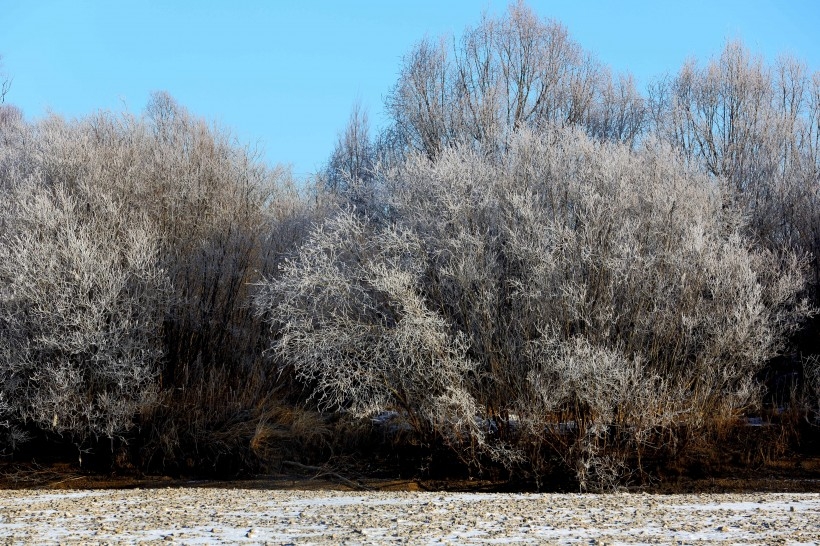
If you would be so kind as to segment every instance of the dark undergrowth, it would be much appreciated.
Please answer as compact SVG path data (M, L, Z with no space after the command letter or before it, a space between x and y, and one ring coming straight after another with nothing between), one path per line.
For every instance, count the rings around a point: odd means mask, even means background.
M0 457L0 488L86 488L174 486L231 484L243 487L380 490L385 489L416 490L571 493L580 491L575 470L564 467L556 456L550 471L535 478L532 469L522 467L513 472L489 460L479 467L459 460L448 447L408 443L373 426L351 423L333 416L323 421L331 432L326 442L309 446L286 442L267 456L247 457L254 450L247 445L241 457L223 453L215 459L189 457L184 464L160 465L143 455L147 452L138 435L125 442L100 441L81 448L57 436L32 433L31 440L13 454ZM737 427L711 442L693 442L674 457L668 453L632 461L632 478L619 485L618 490L663 493L769 491L820 491L820 429L804 421Z

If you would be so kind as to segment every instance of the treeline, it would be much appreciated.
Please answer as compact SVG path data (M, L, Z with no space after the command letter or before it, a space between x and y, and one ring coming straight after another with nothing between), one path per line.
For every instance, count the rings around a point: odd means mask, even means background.
M407 55L386 103L392 122L373 134L364 111L355 109L323 173L298 186L284 169L270 169L221 130L190 114L164 93L154 95L143 115L100 113L71 122L54 115L29 123L13 105L0 106L0 429L3 452L10 456L27 445L65 442L82 453L106 451L115 465L171 471L251 471L277 468L284 459L311 462L382 442L381 450L456 461L471 473L488 470L541 483L564 474L586 489L646 480L666 466L696 463L734 446L743 461L759 453L760 430L745 426L747 416L764 416L784 450L786 432L816 434L820 397L816 312L820 299L820 74L787 57L770 66L735 42L703 68L692 62L640 93L630 76L614 74L569 37L563 25L541 19L519 2L498 19L487 18L456 40L423 40Z

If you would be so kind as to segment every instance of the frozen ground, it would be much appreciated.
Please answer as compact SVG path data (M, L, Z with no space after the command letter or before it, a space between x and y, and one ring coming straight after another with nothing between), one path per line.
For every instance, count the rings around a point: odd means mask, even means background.
M177 488L170 489L102 490L59 492L40 490L0 491L0 544L105 544L109 543L252 544L480 544L485 543L560 544L820 544L820 494L645 495L641 494L585 495L549 494L465 494L398 492L351 493L328 491L286 491L249 489Z

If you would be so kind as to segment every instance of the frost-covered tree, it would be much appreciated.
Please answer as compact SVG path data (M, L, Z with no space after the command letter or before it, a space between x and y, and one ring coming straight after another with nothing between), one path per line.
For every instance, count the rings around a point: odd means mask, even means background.
M686 64L678 74L655 85L651 94L653 126L657 134L669 142L697 167L725 182L724 198L742 208L752 218L748 225L751 232L773 249L786 245L817 257L820 244L816 222L820 197L818 191L820 176L820 75L809 73L805 65L790 57L782 57L768 66L761 57L753 55L741 42L728 42L720 55L701 68L693 61ZM815 272L820 271L815 260Z
M394 124L389 130L397 137L395 144L403 149L421 152L433 159L448 146L465 142L479 147L491 155L504 148L506 139L522 127L536 128L547 125L577 125L583 127L594 137L633 143L644 126L644 102L629 76L615 77L570 37L566 28L558 22L542 20L522 2L510 5L506 14L496 19L485 16L477 27L467 29L461 38L451 45L444 39L435 40L425 39L418 43L404 59L399 79L387 98L387 108Z
M0 104L5 103L5 98L9 91L11 87L11 78L6 74L0 71ZM2 66L2 57L0 54L0 69Z

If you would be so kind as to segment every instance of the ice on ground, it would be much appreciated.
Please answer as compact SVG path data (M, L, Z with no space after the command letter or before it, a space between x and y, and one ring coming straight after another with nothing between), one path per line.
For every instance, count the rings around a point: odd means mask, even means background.
M817 544L820 539L820 494L679 495L661 496L639 494L591 495L375 492L361 493L186 488L174 489L83 491L60 493L37 491L0 491L0 542L15 544L66 544L162 542L193 544L339 544L386 544L400 542L414 544L497 544L514 542L524 544L556 543L564 544L616 543L631 544L672 543L699 544L727 543L736 544Z

